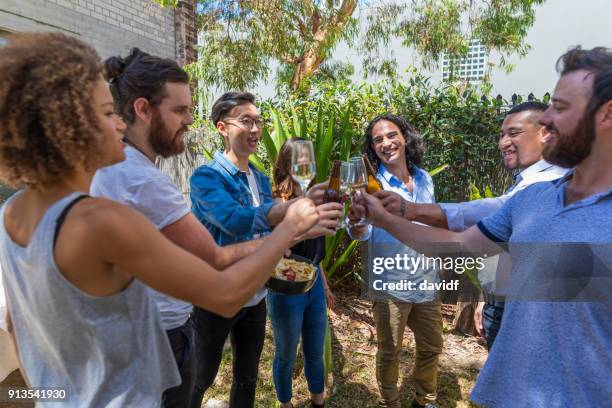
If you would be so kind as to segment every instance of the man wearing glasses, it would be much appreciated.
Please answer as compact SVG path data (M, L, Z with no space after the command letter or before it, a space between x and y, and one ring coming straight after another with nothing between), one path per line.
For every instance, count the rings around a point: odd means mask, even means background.
M542 156L545 138L549 132L537 122L549 106L543 103L530 101L515 106L507 113L502 125L499 141L499 147L504 165L507 169L518 171L514 178L514 183L502 196L459 203L416 204L403 200L398 196L386 191L378 194L388 211L402 216L407 219L454 231L464 231L495 211L514 194L528 186L538 182L554 180L563 176L567 170L546 162ZM486 302L480 302L475 313L475 325L479 335L484 335L489 351L492 346L500 326L504 310L503 287L508 278L510 270L510 261L508 255L504 253L499 257L496 271L494 276L480 278Z
M283 218L288 207L293 200L279 203L273 199L269 178L249 163L249 157L256 152L261 136L262 125L258 109L255 105L255 97L249 93L230 92L221 96L212 106L211 119L224 141L225 150L216 152L211 162L198 168L190 179L192 210L195 215L210 232L218 245L223 246L251 240L269 233ZM192 407L199 408L205 391L212 385L219 369L225 339L230 335L233 354L233 378L230 396L230 407L253 408L260 355L263 348L266 324L266 289L262 288L234 317L228 319L203 309L194 307L194 318L197 335L198 372ZM307 233L335 235L336 219L342 214L339 210L320 213L320 222ZM307 196L316 202L321 200L325 185L321 184L309 189Z

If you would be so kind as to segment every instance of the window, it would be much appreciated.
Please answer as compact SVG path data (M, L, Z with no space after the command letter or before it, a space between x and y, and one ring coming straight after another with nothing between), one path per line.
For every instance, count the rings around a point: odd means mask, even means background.
M447 81L453 79L461 79L473 82L479 82L483 80L484 76L487 54L485 47L479 40L470 40L469 49L466 54L461 56L444 54L442 61L442 80Z

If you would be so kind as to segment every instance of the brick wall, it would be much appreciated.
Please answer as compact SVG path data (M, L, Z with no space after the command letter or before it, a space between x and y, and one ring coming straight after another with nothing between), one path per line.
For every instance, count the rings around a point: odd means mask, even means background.
M149 53L178 60L185 51L177 48L177 39L175 27L181 20L181 15L175 20L175 10L171 8L162 9L151 0L0 0L0 29L14 32L25 31L59 31L76 36L93 45L103 58L118 54L126 55L132 47L136 46Z
M196 0L180 0L175 11L175 25L177 52L177 61L182 64L190 63L195 61L197 57L197 53L195 47L197 43L196 14Z

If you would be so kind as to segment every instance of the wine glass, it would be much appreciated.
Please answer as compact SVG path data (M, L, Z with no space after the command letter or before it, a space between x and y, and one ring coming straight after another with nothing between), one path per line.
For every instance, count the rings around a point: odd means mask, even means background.
M367 174L365 164L361 156L356 156L349 159L350 168L349 185L349 189L351 192L351 196L355 196L356 194L360 194L359 190L367 187ZM353 224L350 225L354 226L362 226L367 224L365 218L362 218Z
M340 193L341 201L343 204L343 215L341 223L338 228L347 228L348 201L345 197L348 197L349 193L349 187L351 183L351 178L353 173L351 168L352 164L348 162L342 162L340 166Z
M349 187L352 191L353 194L357 193L361 189L367 187L367 174L364 161L362 157L358 156L356 157L352 157L348 160L351 165L351 170L352 174L350 178L350 183Z
M300 185L303 198L306 194L306 191L308 186L314 178L316 174L316 164L313 145L311 141L296 141L292 147L292 165L291 170L293 179Z

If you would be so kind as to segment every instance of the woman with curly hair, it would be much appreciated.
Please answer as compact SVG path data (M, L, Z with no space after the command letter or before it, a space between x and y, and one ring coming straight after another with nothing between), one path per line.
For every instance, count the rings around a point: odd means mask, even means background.
M304 294L296 295L287 295L269 291L267 296L269 314L272 322L275 344L275 354L273 364L273 377L277 395L282 408L292 408L292 371L295 363L299 339L302 338L302 348L304 355L304 370L311 395L312 408L324 406L324 373L323 358L324 340L327 323L326 307L333 307L334 298L329 288L321 263L325 256L325 234L321 234L300 242L291 248L292 253L308 259L318 267L316 280L312 288ZM291 166L292 148L296 141L301 141L301 138L291 138L282 145L273 169L273 198L285 202L301 196L301 186L291 177ZM337 203L327 203L317 207L320 213L335 211L340 215L341 206Z
M139 212L109 200L87 196L92 177L98 168L124 160L124 124L114 112L112 99L99 58L92 48L78 40L58 33L25 34L13 35L0 50L0 181L22 189L8 200L0 211L0 244L2 277L7 296L9 332L14 336L24 378L33 387L60 388L66 391L66 407L160 407L163 391L178 384L179 378L171 349L147 286L227 316L233 315L267 280L272 269L296 236L300 236L317 221L316 208L308 199L300 200L289 208L285 218L254 256L247 257L220 273L203 261L171 243Z

